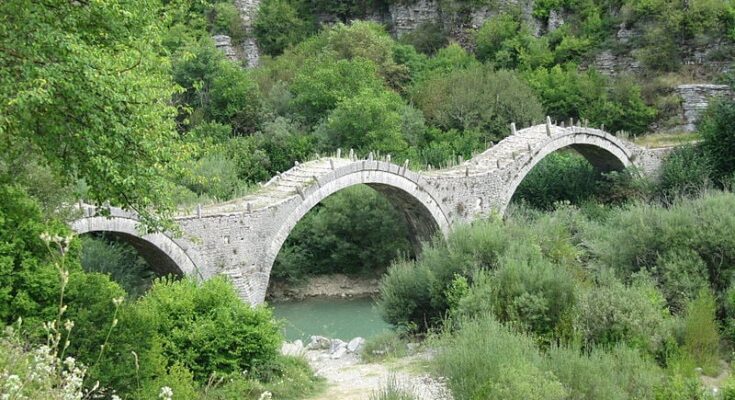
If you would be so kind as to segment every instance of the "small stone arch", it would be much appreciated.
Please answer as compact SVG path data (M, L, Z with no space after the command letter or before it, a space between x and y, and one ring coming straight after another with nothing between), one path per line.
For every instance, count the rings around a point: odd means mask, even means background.
M578 128L561 129L557 128L557 132L562 130L562 134L553 135L532 149L532 153L521 162L513 165L513 169L506 183L505 195L501 204L501 212L505 212L518 187L532 169L548 155L558 150L569 147L575 150L591 163L596 170L603 172L607 172L624 169L634 164L634 155L626 144L611 134L597 129L582 130Z
M129 244L134 247L156 273L163 275L169 274L201 277L197 266L187 252L175 241L163 233L152 233L141 235L138 221L133 218L92 216L78 219L71 223L72 230L78 234L107 234Z
M419 246L422 241L429 240L434 233L439 232L446 236L451 228L451 222L441 203L431 194L426 183L419 175L396 165L385 162L373 162L375 169L356 169L350 166L337 169L328 181L319 184L315 189L306 191L303 200L292 210L278 228L269 245L264 262L265 269L264 276L266 281L254 298L256 304L264 301L272 266L283 244L295 226L313 207L332 194L349 187L360 184L369 186L387 197L407 219L413 246Z

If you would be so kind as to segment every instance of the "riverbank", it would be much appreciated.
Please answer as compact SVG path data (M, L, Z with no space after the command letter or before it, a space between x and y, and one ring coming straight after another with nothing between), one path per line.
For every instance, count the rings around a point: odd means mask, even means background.
M380 278L376 277L370 277L350 276L342 274L331 274L329 275L320 275L307 278L300 284L294 285L283 282L273 282L268 289L267 300L270 302L278 302L300 300L313 297L372 297L379 293L379 288Z

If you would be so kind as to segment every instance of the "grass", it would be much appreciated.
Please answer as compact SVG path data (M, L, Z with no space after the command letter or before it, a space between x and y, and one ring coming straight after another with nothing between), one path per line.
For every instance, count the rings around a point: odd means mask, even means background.
M417 400L415 394L405 388L400 386L395 376L391 376L388 380L385 386L378 390L373 392L370 397L370 400Z
M699 133L694 132L669 132L665 133L658 133L640 136L634 139L633 142L641 146L652 148L659 148L676 146L684 144L697 143L700 139Z
M399 358L405 356L407 353L407 346L405 340L398 335L397 333L390 331L371 338L367 340L360 353L361 359L365 362L374 362L391 358Z

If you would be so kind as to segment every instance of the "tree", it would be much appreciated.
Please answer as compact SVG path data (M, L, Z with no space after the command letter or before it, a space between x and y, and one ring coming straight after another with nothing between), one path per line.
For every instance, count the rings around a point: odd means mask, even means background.
M40 3L28 0L7 0L0 4L0 137L4 147L2 162L13 164L28 146L40 153L60 178L67 182L82 177L90 187L89 200L100 203L104 201L139 211L151 223L149 208L155 209L157 215L168 215L171 209L165 177L185 152L174 150L177 137L173 122L175 110L168 102L175 90L168 74L168 62L161 47L159 25L160 3L141 0L94 2L73 2L56 0Z
M260 3L260 4L253 28L254 33L258 41L258 46L267 54L274 56L280 55L287 47L297 43L305 38L309 30L306 21L300 19L295 8L286 0L266 0Z

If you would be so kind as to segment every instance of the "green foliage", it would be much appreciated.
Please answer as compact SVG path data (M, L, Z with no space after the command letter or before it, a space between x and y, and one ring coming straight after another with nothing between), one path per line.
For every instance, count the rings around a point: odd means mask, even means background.
M732 176L735 171L735 129L732 124L735 120L735 101L727 100L722 100L711 103L698 125L698 130L702 137L703 141L702 146L710 161L714 170L713 178L717 180Z
M234 44L241 44L244 40L247 34L238 10L234 4L227 2L220 2L213 5L208 15L211 26L210 30L212 34L222 34L230 36Z
M159 337L163 354L171 367L177 361L190 370L197 381L203 383L215 372L222 374L242 371L257 367L273 359L281 339L276 327L272 322L270 311L264 308L253 309L239 298L232 285L225 278L213 278L199 285L192 279L177 281L160 280L155 282L148 294L137 305L145 312L156 317L156 333Z
M176 90L168 73L169 63L161 44L159 8L154 1L119 1L79 4L58 0L42 4L26 0L13 0L0 3L0 37L4 37L0 57L0 136L5 144L1 159L12 164L29 144L65 183L82 177L89 184L88 200L100 203L109 200L112 204L135 208L151 223L155 216L166 216L172 211L165 178L184 154L177 147L177 137L172 118L175 112L169 101Z
M707 375L716 376L719 372L719 359L720 338L716 314L716 302L709 288L703 288L698 294L698 296L687 304L684 322L684 341L682 349Z
M404 339L398 334L392 331L390 331L378 335L368 339L360 350L360 356L363 361L368 362L374 362L390 358L399 358L405 356L407 353L407 345Z
M538 38L533 35L529 26L522 22L518 13L502 13L492 18L488 19L476 33L475 38L477 47L476 52L478 59L484 62L488 62L499 68L508 68L531 69L548 65L552 62L554 57L549 45L547 36Z
M641 399L653 399L656 387L662 382L663 374L657 365L644 357L637 351L622 345L614 345L608 350L601 348L594 348L587 352L580 352L577 348L565 347L552 347L545 354L545 367L553 373L568 391L568 399L593 399L608 400Z
M425 22L420 24L413 30L404 34L400 38L401 42L409 44L422 53L429 55L433 55L440 49L444 47L448 44L448 40L447 35L442 24L434 22Z
M684 311L688 302L696 298L702 290L709 287L708 273L706 264L697 253L689 249L672 249L658 257L655 269L655 273L659 281L659 287L666 298L670 307L673 312L680 312Z
M625 277L640 270L652 270L661 255L671 251L692 251L698 255L707 267L709 283L716 292L724 291L729 285L733 271L730 266L735 265L735 242L730 234L735 228L735 218L727 211L735 206L735 196L727 193L715 193L698 199L685 199L677 201L668 209L657 206L643 204L630 207L612 215L604 224L591 224L585 227L585 235L590 254L599 264L613 269Z
M513 200L522 202L539 209L552 210L558 202L567 201L573 204L579 204L590 199L596 194L598 181L601 176L588 161L580 155L572 152L557 152L549 155L539 162L523 180L513 196Z
M359 153L364 154L373 151L396 156L405 156L409 155L406 136L421 137L424 129L423 118L409 106L405 104L399 96L393 92L384 90L377 92L370 90L363 90L341 101L331 113L318 132L322 139L324 149L332 149L336 147L356 149Z
M218 152L203 156L202 158L191 163L190 172L181 183L199 196L205 195L215 199L223 200L228 199L244 191L244 187L243 183L238 176L238 170L236 162L225 155Z
M510 133L508 126L512 122L523 126L542 119L543 111L540 104L529 88L513 73L508 71L493 71L486 67L474 67L474 68L454 70L445 74L433 74L415 87L412 93L412 99L423 112L428 123L443 129L478 130L484 133L485 140L499 141Z
M598 287L589 289L580 296L578 314L575 326L581 334L587 349L596 346L611 346L617 343L625 343L644 352L655 354L662 351L665 342L672 333L667 328L667 321L670 316L662 294L648 280L638 280L633 284L628 286L613 280Z
M511 399L565 399L568 393L554 375L543 369L543 360L531 337L516 333L488 317L463 322L455 334L443 333L437 346L440 350L434 361L439 374L447 378L449 387L456 398L467 399L490 399L494 398Z
M711 161L700 146L685 145L675 149L670 153L662 164L660 173L659 188L660 192L665 196L676 197L674 196L685 195L691 196L700 193L703 189L707 188L714 172Z
M394 257L411 253L411 249L408 240L408 228L404 218L383 195L363 185L343 190L327 198L308 214L297 224L284 245L275 262L272 272L273 278L295 282L310 274L340 273L373 275L382 271Z
M377 91L383 86L378 77L375 64L365 59L359 58L352 60L325 60L310 62L303 66L295 77L290 89L294 95L293 106L304 115L307 116L309 122L314 123L324 117L342 101L365 90L373 90Z
M132 246L121 241L105 237L98 238L90 237L82 237L81 267L87 272L96 272L109 275L111 279L122 287L131 298L137 298L144 294L150 286L155 275L146 262L140 257Z
M376 392L371 393L370 400L415 400L416 398L415 394L404 388L403 389L394 376L392 376L388 379L387 383Z
M607 131L623 130L637 134L647 130L655 115L655 110L644 103L638 86L629 79L621 78L612 84L603 76L591 69L585 72L579 72L575 64L568 64L564 66L557 65L551 68L539 68L524 75L530 87L536 92L548 114L553 118L564 121L570 118L588 120L595 125L605 125Z
M490 310L498 321L508 323L520 330L537 335L544 341L551 342L570 336L572 314L576 301L574 282L573 277L561 268L543 259L540 249L529 246L523 247L512 245L499 261L499 267L487 278L478 280L466 298L461 301L458 310L459 314L467 314L473 316L481 316Z
M299 17L297 11L288 0L266 0L261 2L253 26L253 31L258 42L258 46L267 54L274 56L282 54L285 49L301 41L309 32L309 27L307 23Z

